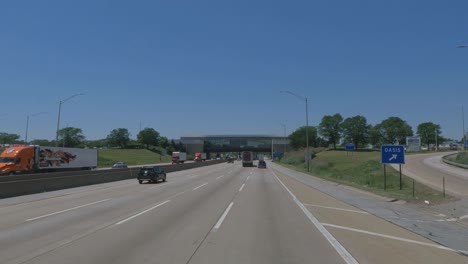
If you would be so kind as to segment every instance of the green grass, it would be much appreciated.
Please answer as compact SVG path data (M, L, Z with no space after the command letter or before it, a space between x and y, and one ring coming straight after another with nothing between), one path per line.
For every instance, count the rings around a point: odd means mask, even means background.
M460 152L457 156L456 154L456 158L454 160L455 162L463 164L468 165L468 152L464 151L466 152Z
M341 151L324 151L317 154L310 164L310 174L322 178L372 192L384 196L410 201L426 200L437 201L444 199L442 193L415 181L415 196L413 199L412 190L413 179L403 175L403 189L399 191L399 172L395 170L390 166L386 166L387 175L386 184L386 191L384 191L384 177L383 166L380 162L380 152L358 152L348 153ZM302 172L306 172L308 166L304 163L303 152L296 153L287 153L287 156L280 162L286 166Z
M115 162L124 162L130 165L139 165L159 163L166 162L170 162L171 157L167 155L161 157L160 155L148 150L144 149L99 149L98 152L99 159L98 160L98 167L108 167L112 166Z

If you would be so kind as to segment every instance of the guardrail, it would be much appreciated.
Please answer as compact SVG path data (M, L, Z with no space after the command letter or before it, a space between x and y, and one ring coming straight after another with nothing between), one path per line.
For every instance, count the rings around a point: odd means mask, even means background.
M448 155L442 157L443 162L444 162L450 165L455 166L466 169L468 169L468 165L463 164L459 163L449 160L449 157L454 156L459 154L457 153Z
M4 198L51 191L83 186L109 182L136 178L139 168L130 168L128 169L114 169L94 171L81 171L65 172L45 173L5 176L0 176L0 198ZM227 162L224 160L215 160L211 161L179 164L177 165L161 165L160 167L168 173Z

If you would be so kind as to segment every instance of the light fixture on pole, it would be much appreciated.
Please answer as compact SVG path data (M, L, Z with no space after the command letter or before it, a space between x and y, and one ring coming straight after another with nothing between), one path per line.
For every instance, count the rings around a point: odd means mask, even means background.
M79 94L75 94L65 99L60 101L59 104L58 118L57 123L56 136L55 143L57 147L58 145L58 137L60 125L60 120L61 108L62 104L71 99L77 96L84 95L84 93L77 93Z
M292 95L296 97L305 102L306 109L305 107L306 113L305 112L306 118L306 143L307 151L306 155L307 165L307 170L309 173L310 169L310 159L309 140L309 136L308 117L308 101L307 97L304 97L296 94L290 91L279 91L282 93L287 93Z
M25 144L28 144L28 135L29 121L30 117L32 117L42 114L46 113L44 112L41 112L37 113L30 115L28 113L27 118L26 128L25 135Z

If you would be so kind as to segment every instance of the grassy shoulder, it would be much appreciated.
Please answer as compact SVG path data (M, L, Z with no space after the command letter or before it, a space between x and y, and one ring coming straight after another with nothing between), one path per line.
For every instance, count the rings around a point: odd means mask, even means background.
M130 165L139 165L160 163L169 162L171 161L171 157L167 155L162 156L158 154L148 150L144 149L98 149L98 167L108 167L112 166L115 162L124 162Z
M456 155L453 161L461 164L468 165L468 152L464 151L465 152L461 152Z
M380 152L358 152L348 153L344 151L324 151L317 154L315 158L310 163L310 174L327 180L336 182L375 193L387 197L395 198L408 201L417 201L421 200L440 201L444 199L442 192L433 189L419 182L415 182L415 194L413 199L413 179L403 175L403 187L401 191L399 188L399 172L390 166L386 166L386 190L384 190L384 175L383 166L380 162ZM308 166L304 163L303 152L293 152L287 153L286 157L281 160L281 164L292 169L306 173ZM444 198L449 200L449 197Z

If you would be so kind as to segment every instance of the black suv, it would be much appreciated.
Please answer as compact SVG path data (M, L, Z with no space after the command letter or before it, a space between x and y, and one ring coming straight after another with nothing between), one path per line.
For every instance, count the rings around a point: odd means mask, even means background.
M151 183L161 180L164 182L166 181L166 173L160 167L156 166L146 166L141 168L138 174L137 178L140 184L142 184L144 180L146 180Z
M266 168L266 162L264 160L260 160L258 163L258 166L256 167L261 168Z

